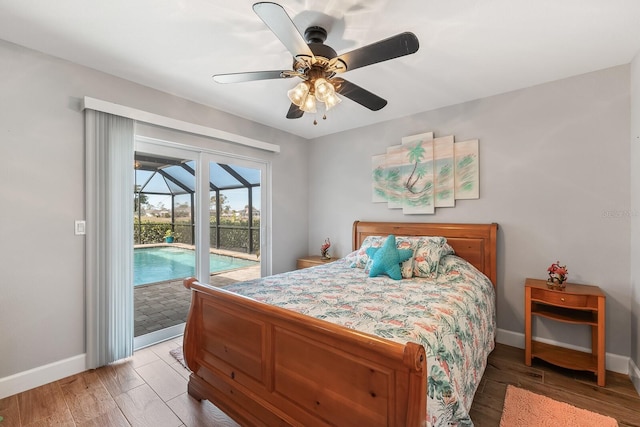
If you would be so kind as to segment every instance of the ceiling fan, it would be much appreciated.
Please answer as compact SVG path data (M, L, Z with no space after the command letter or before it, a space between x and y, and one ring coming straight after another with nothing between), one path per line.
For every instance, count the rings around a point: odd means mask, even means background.
M253 5L253 10L279 39L293 56L293 70L281 70L246 72L214 75L214 80L219 83L234 83L250 81L299 77L303 81L287 93L292 103L286 116L290 119L301 118L305 112L316 113L316 100L324 105L325 111L341 102L338 93L373 111L380 110L387 104L386 100L338 76L345 72L395 58L415 53L419 47L418 39L413 33L405 32L343 54L339 56L330 46L323 44L327 37L327 30L318 26L312 26L306 29L303 37L281 5L270 2L258 2Z

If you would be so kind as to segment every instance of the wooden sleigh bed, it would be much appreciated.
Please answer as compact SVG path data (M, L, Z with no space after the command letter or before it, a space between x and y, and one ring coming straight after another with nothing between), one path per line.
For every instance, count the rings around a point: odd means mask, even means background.
M268 304L218 288L198 283L195 279L187 279L184 286L192 290L191 306L185 330L183 350L186 362L191 371L188 387L189 394L198 400L207 399L244 426L381 426L414 427L425 425L428 373L424 346L411 342L402 344ZM466 260L487 276L496 287L496 257L497 224L445 224L366 222L356 221L353 225L353 249L357 250L367 236L444 236L457 255Z

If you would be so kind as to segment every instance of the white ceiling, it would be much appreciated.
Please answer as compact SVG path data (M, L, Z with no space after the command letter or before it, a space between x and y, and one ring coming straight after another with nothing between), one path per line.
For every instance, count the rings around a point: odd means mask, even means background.
M219 84L213 81L212 74L250 71L291 69L292 56L252 10L253 0L0 0L0 38L157 89L307 138L311 138L475 99L630 62L640 49L640 0L279 0L302 34L309 25L320 25L330 31L326 42L340 54L405 31L414 32L421 43L418 53L347 72L343 76L352 82L388 100L388 106L375 113L347 99L329 112L328 119L314 126L312 114L296 120L284 118L290 104L285 92L297 83L294 79L273 80L233 84Z

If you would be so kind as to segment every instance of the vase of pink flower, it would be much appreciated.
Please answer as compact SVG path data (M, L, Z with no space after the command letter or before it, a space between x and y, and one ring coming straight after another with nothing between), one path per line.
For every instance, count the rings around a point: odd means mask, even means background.
M547 286L551 289L560 290L564 290L566 286L565 282L568 275L568 271L565 265L560 265L559 261L555 262L548 269L549 278L547 280Z
M330 259L331 257L329 254L329 249L331 245L329 238L328 238L324 240L326 241L321 245L321 258L324 259Z

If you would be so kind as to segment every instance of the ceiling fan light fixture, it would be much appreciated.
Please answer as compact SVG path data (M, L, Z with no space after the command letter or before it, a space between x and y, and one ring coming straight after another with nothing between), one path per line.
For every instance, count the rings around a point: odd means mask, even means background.
M299 106L300 110L301 110L307 113L314 113L317 111L316 108L316 100L313 94L308 94L305 99L303 105Z
M324 102L325 104L325 110L327 111L341 102L341 100L335 92L333 92L325 98Z
M315 95L318 101L325 102L325 99L331 95L335 94L335 88L330 82L323 78L317 78L314 83Z
M287 94L292 103L299 107L302 107L308 97L310 87L309 82L303 81L287 92ZM314 105L315 108L315 102Z

